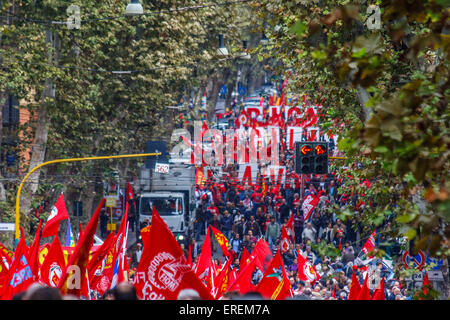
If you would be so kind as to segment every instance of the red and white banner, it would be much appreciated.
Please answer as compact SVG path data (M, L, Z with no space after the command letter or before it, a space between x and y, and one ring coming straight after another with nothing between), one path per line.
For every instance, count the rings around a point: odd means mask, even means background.
M303 212L304 216L304 220L307 221L311 215L314 209L317 205L319 201L319 197L318 197L313 194L308 194L310 195L306 196L303 202L302 207Z

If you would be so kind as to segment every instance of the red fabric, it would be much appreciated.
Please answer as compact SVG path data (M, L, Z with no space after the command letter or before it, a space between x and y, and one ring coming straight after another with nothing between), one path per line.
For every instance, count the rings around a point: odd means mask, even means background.
M289 247L290 247L291 241L289 237L286 229L284 225L282 225L281 236L280 249L283 254L288 251Z
M375 233L376 231L374 230L371 235L366 242L361 250L364 254L368 255L369 258L371 258L371 256L367 254L375 249Z
M371 300L369 287L368 286L368 274L367 272L365 279L358 296L357 300Z
M14 295L21 292L27 290L30 285L34 282L32 272L27 260L28 254L28 248L24 236L23 228L21 226L21 237L15 251L14 260L9 271L9 275L6 277L3 288L3 291L0 295L1 299L7 300L11 300Z
M141 229L140 234L141 234L142 242L144 246L149 243L149 239L150 235L151 225L149 225Z
M228 251L228 247L229 243L227 238L224 236L222 232L212 226L210 226L213 233L223 252L224 256L230 256L230 252Z
M153 210L152 219L152 230L150 233L149 243L158 245L145 246L141 258L134 280L134 284L139 298L145 300L176 300L178 295L181 290L191 288L197 291L202 299L209 300L214 299L207 289L202 283L188 264L183 252L172 233L164 221L159 215L156 210Z
M298 276L300 280L305 281L310 281L312 285L318 280L320 279L320 277L315 268L308 259L309 258L305 258L299 253L301 252L297 252L298 266Z
M237 277L233 283L229 286L228 291L237 291L241 294L245 294L246 293L254 290L256 288L251 284L252 275L256 267L258 258L256 257L252 259L251 259L249 263L248 262L244 268L240 267L239 274L238 272Z
M351 282L349 296L348 295L348 300L357 300L361 287L354 271L354 269L352 275L352 280Z
M262 294L261 295L267 299L276 300L283 300L293 296L292 288L286 274L285 269L280 252L278 250L270 265L260 282L255 290Z
M216 290L213 295L215 299L219 299L223 294L223 293L227 291L228 287L230 284L230 267L232 262L232 258L229 258L215 279L216 289Z
M213 264L211 250L210 230L208 227L207 233L204 240L201 251L194 269L195 274L199 277L199 279L207 283L209 282L209 278L211 277L210 270Z
M95 289L100 281L101 281L104 275L104 271L107 270L106 267L108 265L106 260L111 249L115 243L116 235L113 233L109 233L107 237L103 243L100 247L92 256L89 262L87 267L88 271L88 275L91 289ZM104 290L98 290L102 294L106 289Z
M56 203L52 208L51 213L43 229L42 234L42 238L53 236L57 234L58 232L60 221L64 220L69 218L62 192Z
M239 267L240 265L239 271L243 270L248 263L249 261L250 254L246 248L244 247L241 255L240 262Z
M250 255L249 259L252 260L256 257L258 258L256 262L257 263L257 267L259 268L261 272L265 273L271 262L273 258L273 255L268 244L265 240L261 238L257 242L255 247Z
M130 200L134 199L134 195L133 190L129 182L127 184L127 199Z
M83 288L87 280L86 277L86 268L88 263L90 250L94 241L94 236L97 228L100 212L104 206L105 198L103 198L80 237L72 255L71 255L66 268L65 268L58 287L63 295L68 294L72 294L79 297L87 292L82 292ZM80 273L80 281L81 287L74 286L73 289L67 282L69 275L67 270L69 266L78 266Z
M41 229L42 221L43 220L39 220L39 224L36 232L34 240L30 248L29 259L29 264L33 274L34 279L36 280L38 279L39 267L39 246Z
M312 213L314 209L317 205L319 201L319 198L313 194L310 194L306 197L305 197L302 207L305 222L308 220Z
M59 238L55 237L53 241L46 257L41 267L40 281L51 287L57 287L59 283L60 279L62 275L62 271L66 267L64 255L62 249Z

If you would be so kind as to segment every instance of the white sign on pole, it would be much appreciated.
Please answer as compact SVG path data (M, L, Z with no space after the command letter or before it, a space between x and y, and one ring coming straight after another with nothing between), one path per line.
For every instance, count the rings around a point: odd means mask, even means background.
M15 224L13 223L0 223L0 231L14 231L15 229Z

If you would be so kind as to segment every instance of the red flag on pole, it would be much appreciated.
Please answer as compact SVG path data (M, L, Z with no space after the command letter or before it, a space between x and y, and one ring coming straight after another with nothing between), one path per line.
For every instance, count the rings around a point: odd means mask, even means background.
M152 245L145 244L139 265L133 281L139 298L145 300L176 300L180 291L184 289L195 289L203 300L212 300L213 298L207 289L195 274L188 263L181 248L165 222L159 215L156 210L153 210L152 219L152 224L149 241Z
M241 266L238 274L237 277L233 283L229 286L228 291L239 291L240 294L244 294L255 289L254 285L251 282L252 276L255 269L259 260L258 257L254 257L242 270Z
M127 184L127 200L132 200L134 199L134 195L133 190L129 182Z
M318 197L311 193L307 196L305 198L302 205L302 209L304 216L304 221L306 222L308 220L312 213L314 209L317 205L319 201L319 197Z
M365 254L366 254L370 259L371 257L368 253L374 250L375 246L375 236L376 230L374 230L362 248L361 251Z
M241 256L239 266L239 271L243 270L247 264L250 260L249 261L250 254L246 248L244 246Z
M370 291L368 285L368 272L367 272L363 285L362 284L361 289L357 298L357 300L370 300Z
M201 251L194 269L195 274L199 277L199 279L205 282L205 283L209 283L209 278L213 276L210 271L213 264L211 251L211 247L210 232L209 227L205 236Z
M273 258L273 255L268 244L265 240L261 238L258 241L249 258L251 260L252 260L256 257L258 258L257 262L257 266L260 270L260 271L264 273L266 271L270 264Z
M29 259L29 264L31 268L33 275L34 279L37 280L38 278L39 268L38 264L39 254L39 248L40 236L41 230L42 220L39 220L39 224L36 232L34 240L30 248Z
M227 256L227 258L230 254L228 250L228 246L229 244L228 240L223 233L214 227L212 226L210 226L213 233L223 252L224 256Z
M53 241L46 257L41 267L40 281L51 287L57 287L61 278L62 273L66 266L64 256L60 242L58 237L56 236Z
M94 236L97 228L100 212L104 206L105 198L103 198L80 237L72 255L70 257L67 265L60 280L58 287L63 295L68 294L72 294L78 297L82 296L82 288L87 280L86 276L87 274L86 269L89 258L89 253L94 241Z
M318 279L319 281L320 277L315 268L314 265L309 262L308 258L304 258L299 251L298 253L297 251L298 265L298 276L300 280L305 281L310 281L313 285Z
M348 296L348 300L357 300L361 287L355 273L355 270L353 269L351 285L350 286L350 291Z
M284 254L289 249L291 242L286 229L284 225L282 225L281 235L280 248L281 252Z
M264 297L268 299L275 300L283 300L289 297L293 296L292 288L286 274L285 268L281 256L280 251L277 252L270 265L263 277L256 288L256 290Z
M53 236L57 234L58 232L60 221L64 220L69 218L62 192L56 203L52 208L51 212L45 225L42 232L42 238Z

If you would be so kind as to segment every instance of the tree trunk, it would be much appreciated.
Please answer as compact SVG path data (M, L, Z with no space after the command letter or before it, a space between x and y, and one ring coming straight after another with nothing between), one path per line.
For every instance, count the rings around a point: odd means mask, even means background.
M32 152L29 167L30 172L35 167L43 163L45 158L47 140L48 140L49 121L48 116L48 105L47 98L54 98L55 96L52 79L46 79L44 92L42 93L41 102L39 109L34 139L32 147ZM31 206L31 199L36 192L39 184L40 170L36 170L29 178L27 182L23 198L22 211L28 213ZM49 51L49 62L52 63L56 61L58 57L58 52L60 41L57 34L53 34L51 30L46 30L46 43L51 45L55 50L54 54Z
M6 92L0 92L0 152L1 150L3 134L3 107L6 102L8 95ZM0 180L0 201L6 201L6 193L3 182ZM0 173L0 179L3 179L3 175L1 171Z
M365 105L369 99L370 97L369 93L362 87L358 84L357 87L357 98L361 105L362 109L361 119L364 123L369 120L369 118L372 112L372 109L370 108L365 107Z

